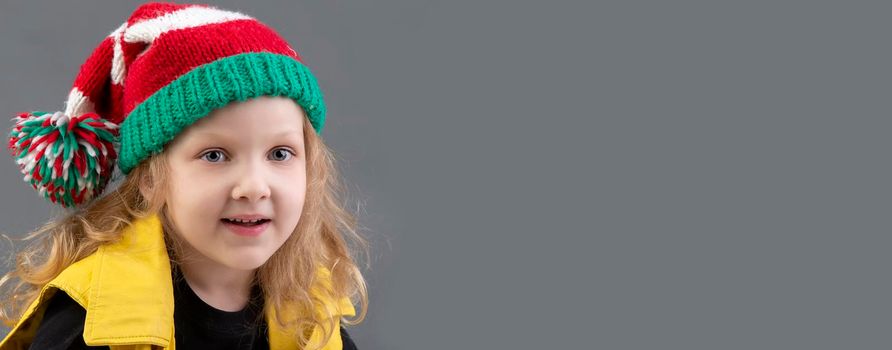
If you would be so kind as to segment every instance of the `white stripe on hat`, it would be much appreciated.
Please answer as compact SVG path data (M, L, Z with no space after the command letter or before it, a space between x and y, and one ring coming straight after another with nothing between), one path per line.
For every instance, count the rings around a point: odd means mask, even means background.
M88 99L77 87L73 87L70 92L66 102L66 108L64 114L70 117L79 116L86 113L95 111L93 102Z
M221 10L216 8L199 6L193 6L169 13L162 16L138 22L132 25L125 30L124 37L125 42L134 42L151 43L161 35L171 30L190 28L210 24L219 23L242 19L254 19L242 13Z
M122 85L126 71L121 43L121 34L127 26L127 22L124 23L108 36L112 37L114 42L113 49L113 56L111 72L112 84Z

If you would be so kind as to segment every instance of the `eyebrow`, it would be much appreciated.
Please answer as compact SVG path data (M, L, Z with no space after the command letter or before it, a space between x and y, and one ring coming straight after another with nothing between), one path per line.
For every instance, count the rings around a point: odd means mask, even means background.
M215 133L211 132L200 132L195 135L204 138L221 139L225 141L233 141L234 139L222 134ZM276 138L293 134L301 135L301 130L295 129L289 129L287 130L280 131L271 135L272 138Z

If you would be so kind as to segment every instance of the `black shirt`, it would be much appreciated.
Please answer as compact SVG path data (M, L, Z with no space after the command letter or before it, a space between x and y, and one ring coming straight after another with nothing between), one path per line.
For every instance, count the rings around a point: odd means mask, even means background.
M202 301L181 277L174 275L174 292L175 300L174 317L176 346L181 349L221 349L244 350L269 349L266 321L263 317L262 294L258 286L253 289L251 299L246 307L239 311L229 312L216 309ZM86 346L82 335L87 311L62 291L57 291L51 299L34 339L29 349L51 350L90 349L108 349L108 346ZM340 333L345 350L356 350L356 346L345 329L341 326Z

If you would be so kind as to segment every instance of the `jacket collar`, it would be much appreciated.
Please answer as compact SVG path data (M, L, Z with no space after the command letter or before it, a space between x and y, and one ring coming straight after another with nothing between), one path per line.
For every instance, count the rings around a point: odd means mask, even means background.
M135 220L124 232L119 241L101 246L96 254L96 262L93 270L86 312L84 336L87 343L118 344L128 344L136 342L150 343L168 348L174 335L174 303L170 261L164 241L164 234L160 219L156 214ZM274 322L270 322L274 312L268 307L266 314L271 349L294 349L298 346L292 339L291 334L282 329Z
M57 288L67 293L86 309L86 316L83 335L87 345L124 345L137 344L154 344L166 349L174 349L174 317L173 282L161 222L156 214L136 220L124 230L120 240L100 246L96 252L68 267L42 289L37 299L32 302L18 322L0 344L0 349L21 345L35 330L31 319ZM331 286L329 269L320 266L317 272L317 283L310 292L315 300L321 301L321 307L315 311L322 315L335 315L335 327L340 327L339 316L355 316L355 310L349 298L344 297L336 301L330 297L328 291ZM302 312L295 307L286 307L280 311L266 307L265 312L268 328L269 343L271 350L298 349L293 331L283 329L272 319L279 311L284 320L291 319ZM323 349L341 349L341 342L336 328ZM311 345L323 341L324 329L314 328L310 338Z
M173 320L174 304L170 262L165 245L161 223L157 215L153 215L138 219L124 231L119 241L101 246L98 250L92 276L87 305L84 335L86 343L103 343L110 344L140 341L168 347L173 337L174 324Z

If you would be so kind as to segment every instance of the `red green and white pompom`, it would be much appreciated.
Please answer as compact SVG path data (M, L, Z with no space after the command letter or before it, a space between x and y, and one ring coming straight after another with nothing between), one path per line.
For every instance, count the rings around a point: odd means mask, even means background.
M30 113L20 113L14 120L15 124L10 133L9 148L24 175L24 180L32 185L41 195L54 203L69 207L86 202L100 194L109 182L117 156L114 146L117 142L119 126L103 119L95 113L88 113L71 118L62 112L51 113L35 111Z

